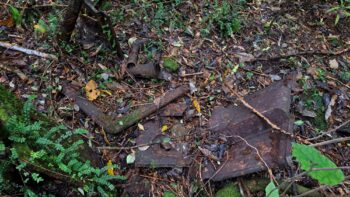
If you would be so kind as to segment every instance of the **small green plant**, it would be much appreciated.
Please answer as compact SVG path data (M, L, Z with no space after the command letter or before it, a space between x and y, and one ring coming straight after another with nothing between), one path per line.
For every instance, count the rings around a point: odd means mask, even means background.
M229 36L240 31L242 22L239 16L239 11L241 8L244 2L240 1L237 3L232 4L227 1L221 1L220 3L216 0L213 6L213 11L207 16L203 19L202 23L206 25L206 27L200 32L205 35L210 34L211 30L216 28L219 29L222 36Z
M69 182L80 186L76 190L83 194L92 195L99 193L104 196L108 196L108 193L115 189L114 185L109 181L118 179L119 181L125 177L108 175L107 171L107 167L100 169L92 166L89 160L83 161L80 158L80 154L79 150L84 142L78 137L88 131L81 129L71 130L63 125L59 125L43 132L46 123L39 121L31 122L32 106L32 101L35 97L31 97L25 104L22 112L23 116L11 116L6 123L5 128L9 135L8 139L12 142L13 146L11 152L8 162L15 166L23 180L23 184L22 188L23 192L33 192L26 185L31 182L40 183L44 181L44 176L40 173L48 172L58 177L64 178ZM8 182L1 172L0 177L0 186ZM115 164L114 168L118 168ZM0 166L3 166L2 161ZM0 172L4 171L0 169Z
M9 12L11 13L13 20L14 21L16 25L20 25L22 21L22 17L20 11L15 7L10 5L9 8Z
M335 25L337 25L341 17L341 16L350 17L350 0L340 0L340 3L338 5L334 6L326 12L331 13L335 13L336 15L335 21Z

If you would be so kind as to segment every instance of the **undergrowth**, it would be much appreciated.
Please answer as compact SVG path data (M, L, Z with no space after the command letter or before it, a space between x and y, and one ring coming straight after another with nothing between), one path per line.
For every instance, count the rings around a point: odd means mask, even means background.
M5 128L9 135L9 139L13 145L10 151L9 160L1 160L0 177L0 193L5 193L12 189L8 187L15 184L8 180L5 173L13 164L22 179L22 184L18 185L19 190L29 196L36 196L35 192L27 185L34 182L39 184L45 181L45 175L50 174L54 176L58 179L64 180L76 186L74 190L80 192L81 194L90 196L99 193L104 196L109 196L108 193L114 190L115 186L110 181L118 179L125 179L121 176L113 176L107 174L107 166L101 169L95 167L88 161L83 161L80 156L79 150L82 146L83 140L79 139L79 135L86 134L87 130L81 129L70 130L65 125L59 125L46 130L44 121L31 121L32 104L33 96L25 104L22 112L23 116L12 116L6 121Z

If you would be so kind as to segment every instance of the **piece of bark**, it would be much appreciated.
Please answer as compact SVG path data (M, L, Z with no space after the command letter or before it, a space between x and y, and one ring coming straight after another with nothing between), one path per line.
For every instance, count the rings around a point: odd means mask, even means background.
M154 62L149 62L151 63L143 64L138 64L127 69L130 74L136 76L144 78L158 78L160 72L160 68L159 64L155 64Z
M184 85L179 87L174 90L168 92L162 97L158 98L151 104L145 105L141 107L122 117L115 118L114 116L108 116L99 109L91 102L84 98L80 97L75 89L69 84L65 84L63 90L64 94L68 97L74 99L76 103L80 108L83 111L95 121L99 126L103 127L106 132L113 134L117 134L128 128L138 122L142 119L150 115L155 112L159 109L165 106L174 100L182 96L188 92L189 88Z

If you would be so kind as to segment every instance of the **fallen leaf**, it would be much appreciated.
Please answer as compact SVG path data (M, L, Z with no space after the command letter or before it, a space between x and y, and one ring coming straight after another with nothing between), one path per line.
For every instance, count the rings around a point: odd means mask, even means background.
M128 153L126 160L127 164L131 164L135 162L135 153L134 152L129 154Z
M240 63L249 62L255 59L255 57L251 54L246 53L242 52L239 52L235 54L239 59L239 61Z
M201 113L201 110L200 105L196 98L194 97L192 97L192 101L194 108L198 111L196 112Z
M338 69L339 65L339 64L336 59L333 59L329 61L330 68L334 69Z
M10 28L14 26L14 22L12 16L8 17L8 18L4 20L0 20L0 26L5 26Z
M203 148L202 148L199 146L198 148L202 153L203 154L207 157L214 160L219 161L219 160L215 155L214 156L210 150Z
M325 120L327 121L331 115L332 111L332 105L333 107L337 98L337 97L336 93L335 95L333 95L329 104L328 105L327 109L325 113Z
M161 128L161 132L163 132L163 133L169 129L167 125L163 125Z
M143 125L139 123L137 124L139 125L137 125L140 130L144 131L145 130Z
M107 174L110 175L115 175L114 172L113 165L111 160L108 160L107 165Z
M92 101L96 99L97 99L97 98L100 94L101 93L100 90L97 89L98 87L97 83L93 80L90 80L86 85L85 87L86 95L88 99L88 100Z
M109 91L107 90L100 90L100 93L104 93L110 96L113 94Z
M141 151L145 151L151 146L146 145L145 146L141 146L137 148Z

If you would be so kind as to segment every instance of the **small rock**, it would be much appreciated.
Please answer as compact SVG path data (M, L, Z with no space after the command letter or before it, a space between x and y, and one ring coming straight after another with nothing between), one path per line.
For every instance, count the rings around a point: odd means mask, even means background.
M109 74L107 73L102 73L101 76L101 78L105 80L106 82L108 80L109 76Z
M330 68L334 69L338 69L339 65L339 64L336 59L333 59L329 61Z
M281 77L278 75L270 75L271 80L273 81L277 81L281 80Z

